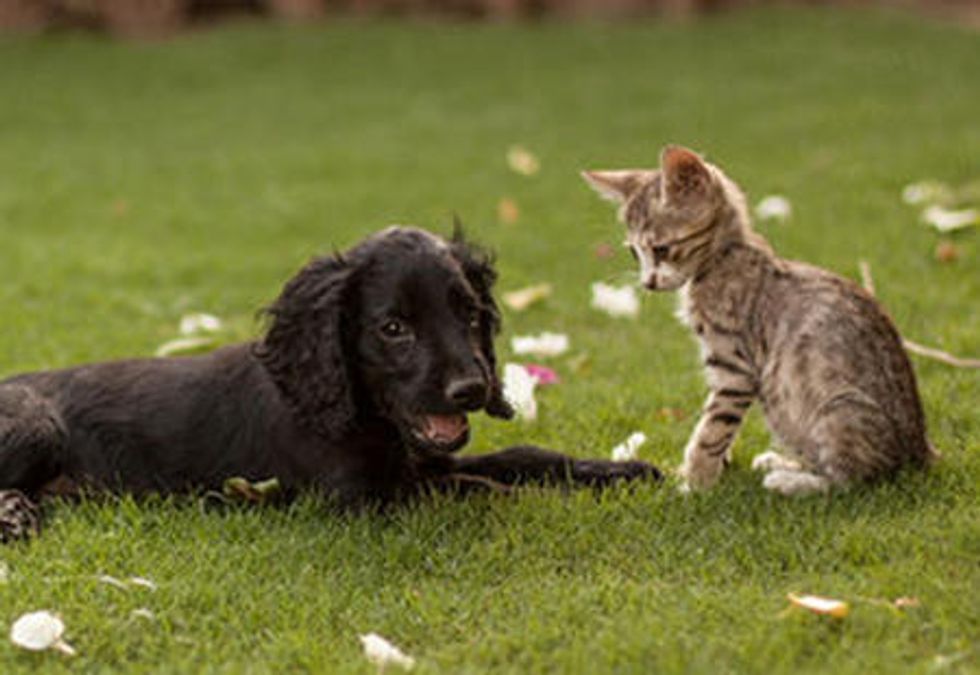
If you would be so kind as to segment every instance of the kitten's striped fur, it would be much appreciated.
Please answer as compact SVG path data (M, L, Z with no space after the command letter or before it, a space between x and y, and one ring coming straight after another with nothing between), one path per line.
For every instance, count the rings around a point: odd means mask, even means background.
M710 391L702 415L686 447L680 472L687 488L705 488L713 485L730 458L731 446L744 415L756 399L761 403L768 425L786 453L767 452L756 456L752 467L765 472L764 487L785 494L823 492L833 486L878 478L908 463L924 465L934 456L925 434L925 422L913 372L896 329L876 300L855 284L822 269L777 257L763 238L752 230L743 194L729 178L690 150L670 145L662 153L660 170L586 172L582 175L602 195L620 204L620 218L627 226L627 242L640 264L640 283L652 290L680 290L679 317L697 334Z

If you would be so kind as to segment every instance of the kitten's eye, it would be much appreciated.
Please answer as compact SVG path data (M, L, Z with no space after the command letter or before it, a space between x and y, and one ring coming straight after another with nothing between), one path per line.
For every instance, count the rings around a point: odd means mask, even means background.
M381 327L381 332L383 336L389 339L400 339L410 337L411 333L407 326L401 321L397 319L388 319Z
M654 260L659 262L667 257L670 246L662 245L652 247L652 253Z

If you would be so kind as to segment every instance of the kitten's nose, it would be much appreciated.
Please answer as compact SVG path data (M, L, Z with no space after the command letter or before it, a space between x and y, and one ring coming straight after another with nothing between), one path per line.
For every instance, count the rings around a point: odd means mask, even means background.
M478 410L486 404L487 392L487 385L483 378L475 377L467 377L451 381L446 388L445 393L449 401L465 410Z

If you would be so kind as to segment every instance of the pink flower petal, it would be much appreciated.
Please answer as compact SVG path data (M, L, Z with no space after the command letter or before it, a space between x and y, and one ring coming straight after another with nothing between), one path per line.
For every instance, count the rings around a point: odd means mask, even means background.
M560 382L560 378L556 371L543 365L535 364L524 364L523 366L528 373L538 381L539 385L544 386L556 384Z

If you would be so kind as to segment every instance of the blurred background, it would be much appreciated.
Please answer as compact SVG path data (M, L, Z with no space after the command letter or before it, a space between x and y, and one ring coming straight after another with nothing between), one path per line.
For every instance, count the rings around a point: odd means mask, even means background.
M976 0L795 0L785 0L775 3L765 0L0 0L0 28L24 31L40 31L54 28L81 27L133 38L161 37L185 28L243 16L272 18L293 21L310 21L338 15L417 15L471 19L504 20L534 19L550 16L566 18L625 18L649 15L691 16L750 6L803 4L807 5L888 6L924 11L974 23L980 20L980 3Z

